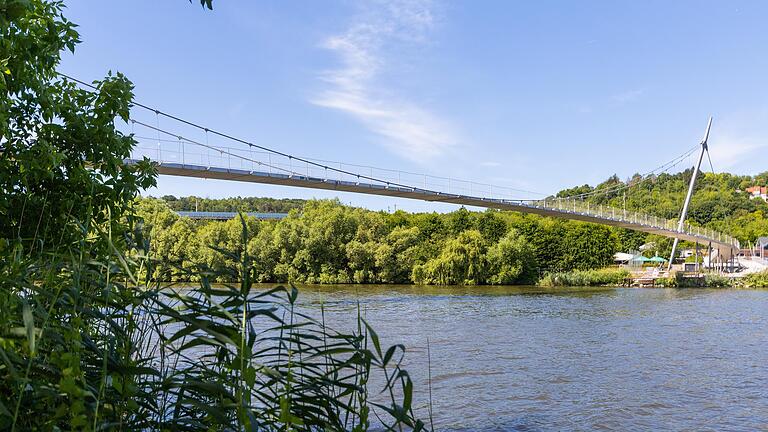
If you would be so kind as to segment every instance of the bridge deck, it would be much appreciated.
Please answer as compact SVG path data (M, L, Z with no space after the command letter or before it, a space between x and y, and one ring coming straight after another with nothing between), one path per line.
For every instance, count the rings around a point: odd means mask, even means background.
M164 162L157 165L158 174L246 182L349 192L386 196L452 204L514 211L595 223L629 229L704 244L711 244L722 259L729 259L739 247L738 242L712 231L690 227L682 232L677 231L674 221L663 220L656 218L634 214L630 217L626 217L625 212L607 207L598 211L583 208L564 206L556 201L547 205L547 201L514 201L445 193L415 188L408 188L389 185L330 179L310 176L265 172ZM125 160L126 164L134 164L136 160Z

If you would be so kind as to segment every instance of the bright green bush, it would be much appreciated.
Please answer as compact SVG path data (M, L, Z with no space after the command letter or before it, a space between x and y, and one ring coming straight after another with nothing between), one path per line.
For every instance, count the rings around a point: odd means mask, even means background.
M546 287L569 286L594 286L623 285L631 274L626 269L618 268L604 268L595 270L576 270L568 272L554 272L545 274L543 278L539 281L539 285Z
M670 288L673 287L677 287L677 279L673 276L668 276L670 277L665 277L656 279L655 284L657 286Z
M735 285L735 281L734 278L727 277L716 273L707 273L704 277L706 287L717 288L727 287L731 287Z
M760 272L749 274L740 280L741 286L749 288L764 288L768 287L768 270Z

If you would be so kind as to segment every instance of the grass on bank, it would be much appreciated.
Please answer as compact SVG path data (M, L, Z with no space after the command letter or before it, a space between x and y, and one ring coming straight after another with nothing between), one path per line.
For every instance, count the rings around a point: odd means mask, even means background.
M764 271L750 274L741 279L741 286L748 288L768 288L768 270Z
M755 288L768 288L768 270L757 273L753 273L739 278L729 277L716 273L704 273L702 277L686 277L682 271L668 277L656 279L655 285L662 287L693 288L719 288L732 287ZM625 285L631 275L628 270L617 268L606 268L595 270L577 270L566 272L554 272L546 274L540 279L538 285L544 287L579 286L612 286Z
M577 270L566 272L554 272L545 274L539 281L539 286L546 287L575 286L596 286L623 285L630 276L630 272L625 269L617 268L604 268L593 270Z

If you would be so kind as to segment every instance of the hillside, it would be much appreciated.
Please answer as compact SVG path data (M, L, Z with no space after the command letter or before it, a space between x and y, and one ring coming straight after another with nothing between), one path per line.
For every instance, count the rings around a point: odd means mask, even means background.
M768 204L762 198L751 198L746 189L752 186L765 186L768 182L768 172L753 176L743 176L726 173L700 173L689 210L688 221L695 225L704 226L728 233L738 238L743 245L753 244L758 236L768 235ZM669 219L678 219L693 170L689 169L675 174L663 174L644 179L637 175L622 181L617 176L613 176L596 186L584 185L564 190L558 193L557 197L577 197L595 204L604 204L635 211L641 211L657 216Z

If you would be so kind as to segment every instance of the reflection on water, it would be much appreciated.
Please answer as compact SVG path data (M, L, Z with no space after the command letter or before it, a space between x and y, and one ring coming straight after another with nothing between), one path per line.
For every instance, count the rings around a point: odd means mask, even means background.
M403 343L408 349L405 363L416 385L415 402L424 418L428 401L428 366L426 345L430 343L433 405L437 430L768 430L768 291L641 289L545 289L530 287L434 287L349 285L345 286L302 286L300 305L309 315L319 315L320 305L324 304L327 322L338 328L352 328L358 305L387 345Z

